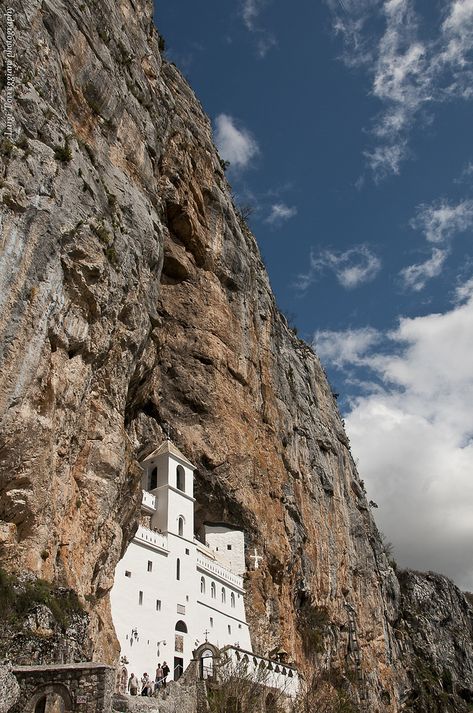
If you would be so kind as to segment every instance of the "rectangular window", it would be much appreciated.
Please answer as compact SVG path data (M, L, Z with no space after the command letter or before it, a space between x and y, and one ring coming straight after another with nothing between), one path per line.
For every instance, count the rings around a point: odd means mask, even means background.
M142 605L143 601L143 592L141 591L139 591L139 605Z
M185 554L188 555L190 554L190 552L188 548L185 549Z
M231 625L228 625L228 634L231 634Z
M147 566L147 570L148 572L152 572L153 565L152 561L148 561Z
M210 626L213 627L213 619L214 618L210 617Z
M186 610L185 606L181 604L177 604L177 614L185 615Z
M125 571L125 577L131 578L131 571L127 571L129 570Z
M159 600L156 600L156 609L157 611L161 611L161 600L157 599Z
M232 546L231 544L227 544L227 550L232 550Z

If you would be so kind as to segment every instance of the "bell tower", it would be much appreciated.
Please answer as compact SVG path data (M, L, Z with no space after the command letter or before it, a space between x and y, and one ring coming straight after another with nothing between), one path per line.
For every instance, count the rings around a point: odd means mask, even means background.
M141 462L143 470L142 488L156 497L157 501L157 508L151 519L151 526L166 534L171 534L192 541L194 536L194 512L193 481L195 467L168 438L156 449Z

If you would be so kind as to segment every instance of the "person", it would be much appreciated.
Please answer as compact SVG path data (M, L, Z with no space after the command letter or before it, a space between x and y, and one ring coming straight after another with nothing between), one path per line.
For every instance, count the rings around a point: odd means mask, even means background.
M128 682L128 689L130 693L130 695L137 695L138 691L139 683L137 676L133 673L132 672Z
M156 670L155 681L155 690L159 690L161 688L163 676L163 670L161 664L159 662Z
M170 670L166 662L164 662L162 668L162 675L163 673L162 682L163 688L167 687L166 686L167 677L168 677Z
M147 672L145 672L142 677L141 682L142 687L141 694L143 696L149 696L149 692L150 680Z

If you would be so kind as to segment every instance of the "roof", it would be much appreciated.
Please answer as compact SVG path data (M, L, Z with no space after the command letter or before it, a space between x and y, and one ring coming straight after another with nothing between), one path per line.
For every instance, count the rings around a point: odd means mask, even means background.
M141 462L146 462L164 454L170 455L184 462L194 470L196 469L196 466L192 464L176 446L169 440L165 440L160 446L153 451L145 458Z

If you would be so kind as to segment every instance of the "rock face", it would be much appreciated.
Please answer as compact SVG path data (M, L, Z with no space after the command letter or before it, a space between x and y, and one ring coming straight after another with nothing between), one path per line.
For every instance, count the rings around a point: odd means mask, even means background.
M210 124L190 88L175 67L162 59L150 1L141 0L85 0L79 4L59 0L11 0L15 22L18 69L14 142L2 142L1 210L3 259L0 274L0 329L5 347L0 378L2 563L12 572L24 570L76 590L90 613L89 637L95 660L114 661L118 651L107 601L115 566L135 529L141 488L137 461L159 443L168 424L173 439L197 466L198 520L217 519L244 526L251 551L255 546L264 558L256 571L248 557L247 604L255 648L263 653L282 645L307 672L321 666L348 673L354 691L370 712L399 710L413 684L407 660L416 646L407 622L403 623L399 583L383 549L331 390L316 354L293 334L276 306L256 242L232 202L230 190L212 142ZM348 649L356 634L360 650Z
M473 702L473 607L455 586L446 577L433 573L425 574L403 570L399 576L402 591L400 617L396 632L410 684L410 689L406 691L406 706L409 710L418 712L429 711L433 713L471 711Z
M0 665L0 713L8 713L11 707L16 704L20 697L20 688L16 678L11 670L11 665Z

